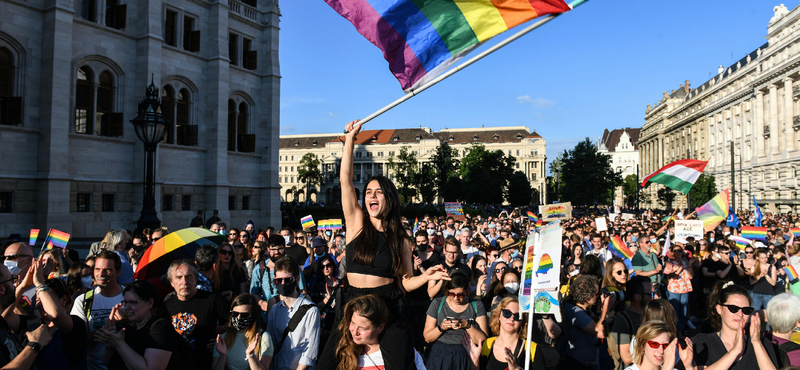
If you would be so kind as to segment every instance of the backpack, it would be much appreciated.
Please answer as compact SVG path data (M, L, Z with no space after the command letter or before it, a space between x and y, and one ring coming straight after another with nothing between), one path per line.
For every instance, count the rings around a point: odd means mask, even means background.
M614 363L614 369L622 369L626 366L621 358L620 351L620 345L614 335L608 335L606 339L608 347L608 352L612 359ZM632 339L635 335L632 322L629 317L624 311L613 320L615 321L621 319L625 320L626 326L628 329L628 333Z
M294 331L297 327L305 315L311 308L315 308L317 306L313 304L306 304L300 306L298 310L291 318L285 329L279 342L275 346L273 353L277 355L289 333Z
M779 345L773 341L777 348L778 368L789 367L793 365L790 362L788 355L791 352L800 351L800 344L790 341L789 341Z
M442 298L436 312L437 316L437 320L445 302L446 297L442 297ZM469 304L472 307L476 317L476 319L478 315L477 312L477 304L475 300L471 300Z

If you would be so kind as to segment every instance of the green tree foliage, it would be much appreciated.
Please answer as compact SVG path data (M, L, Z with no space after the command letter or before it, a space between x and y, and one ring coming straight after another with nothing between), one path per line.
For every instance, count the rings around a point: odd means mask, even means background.
M409 150L409 146L402 146L396 158L394 155L389 157L387 168L394 176L393 180L399 192L403 202L412 202L416 194L415 183L417 180L418 162L414 153Z
M309 199L310 189L316 189L316 187L324 184L324 178L320 166L321 162L317 159L315 155L311 153L306 153L301 159L298 168L298 181L304 184L306 191L306 199Z
M459 167L463 183L464 199L471 203L488 203L499 204L503 202L505 192L510 178L513 173L516 159L505 155L501 150L487 151L483 145L475 144L470 147L468 153L461 162Z
M639 188L639 185L637 181L637 177L634 173L625 177L623 181L623 192L625 199L625 206L631 207L635 205L636 201L636 195L635 195Z
M677 195L676 192L666 187L661 186L657 192L657 197L660 203L665 206L667 210L673 210L673 203Z
M561 178L560 191L560 196L562 200L571 202L576 205L610 204L610 196L614 187L622 183L621 176L612 169L610 156L598 152L595 145L590 139L586 138L569 151L563 159L560 174Z
M418 191L423 203L433 203L436 193L436 185L437 173L435 167L430 163L423 163L415 174L413 179L414 187Z
M689 193L690 209L694 210L694 208L702 206L704 204L714 197L717 193L714 175L709 175L701 174Z
M435 181L435 192L447 201L462 200L456 197L461 194L460 189L461 183L458 177L459 162L455 157L456 150L451 147L447 142L444 142L438 146L431 159L431 165L433 166ZM459 181L453 181L457 178Z
M553 189L555 189L557 180L555 174L560 172L562 166L565 158L568 156L568 152L565 150L564 152L559 154L549 165L551 176L547 178L549 181L549 186Z
M506 199L509 204L513 206L526 206L530 204L533 196L533 190L525 174L520 171L515 171L510 178L508 184L507 196Z

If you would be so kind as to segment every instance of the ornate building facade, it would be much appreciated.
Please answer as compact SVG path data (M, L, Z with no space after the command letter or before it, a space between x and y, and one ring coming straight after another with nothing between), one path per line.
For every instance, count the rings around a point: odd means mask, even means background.
M259 227L280 224L277 171L280 74L278 60L279 12L277 0L0 0L0 135L4 164L0 174L0 235L27 233L30 228L56 228L77 237L100 238L111 228L133 229L142 206L143 147L129 122L137 115L137 104L152 81L160 90L163 112L168 123L167 136L158 147L156 169L156 203L162 223L174 229L186 227L199 210L208 218L216 208L223 220L239 227L251 218Z
M598 144L598 152L604 154L611 156L611 164L613 169L620 174L622 179L630 175L639 175L639 149L638 144L640 128L625 128L623 129L605 130ZM618 206L622 206L624 201L623 187L619 186L615 190L614 205Z
M715 176L717 188L720 192L731 185L731 166L736 170L734 178L737 194L731 201L739 209L752 209L753 194L765 212L800 212L798 175L800 139L800 42L800 7L790 11L781 5L774 8L775 14L768 24L766 37L768 41L729 67L720 66L717 75L696 88L690 89L688 80L676 91L664 92L662 99L654 105L648 105L640 139L642 174L646 175L673 161L686 158L709 160L705 173ZM647 203L642 206L657 206L656 196L657 186L650 186L645 190Z
M446 129L435 132L428 128L419 128L388 130L366 130L359 133L354 155L354 174L357 191L372 175L383 175L392 178L393 174L388 171L389 158L398 155L401 148L407 146L420 163L430 162L438 146L445 142L455 150L456 159L463 158L473 144L483 144L488 151L499 150L516 159L515 169L525 173L533 189L537 190L540 196L532 202L544 204L545 184L546 141L538 133L530 131L527 126L469 129ZM335 203L339 201L341 194L338 175L343 147L343 137L338 134L320 134L318 135L285 135L280 137L279 178L281 186L281 197L283 201L305 200ZM305 189L297 176L301 158L308 153L313 153L321 163L325 183L320 189Z

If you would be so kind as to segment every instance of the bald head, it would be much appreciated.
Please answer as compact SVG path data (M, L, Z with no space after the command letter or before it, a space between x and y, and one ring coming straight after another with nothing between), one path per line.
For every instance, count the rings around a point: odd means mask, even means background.
M4 260L16 262L17 267L21 270L14 275L25 275L33 260L32 249L28 244L22 243L14 243L7 247L4 253ZM11 271L13 275L16 271Z

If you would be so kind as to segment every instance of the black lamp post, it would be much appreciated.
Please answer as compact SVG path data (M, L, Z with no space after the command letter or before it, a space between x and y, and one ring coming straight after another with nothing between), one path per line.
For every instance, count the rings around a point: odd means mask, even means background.
M143 207L137 225L137 233L146 228L154 229L161 226L155 207L155 161L157 145L163 140L166 133L167 123L162 114L159 96L159 90L151 80L151 84L146 91L146 98L139 103L137 117L131 120L138 138L144 143L145 157L145 166Z

